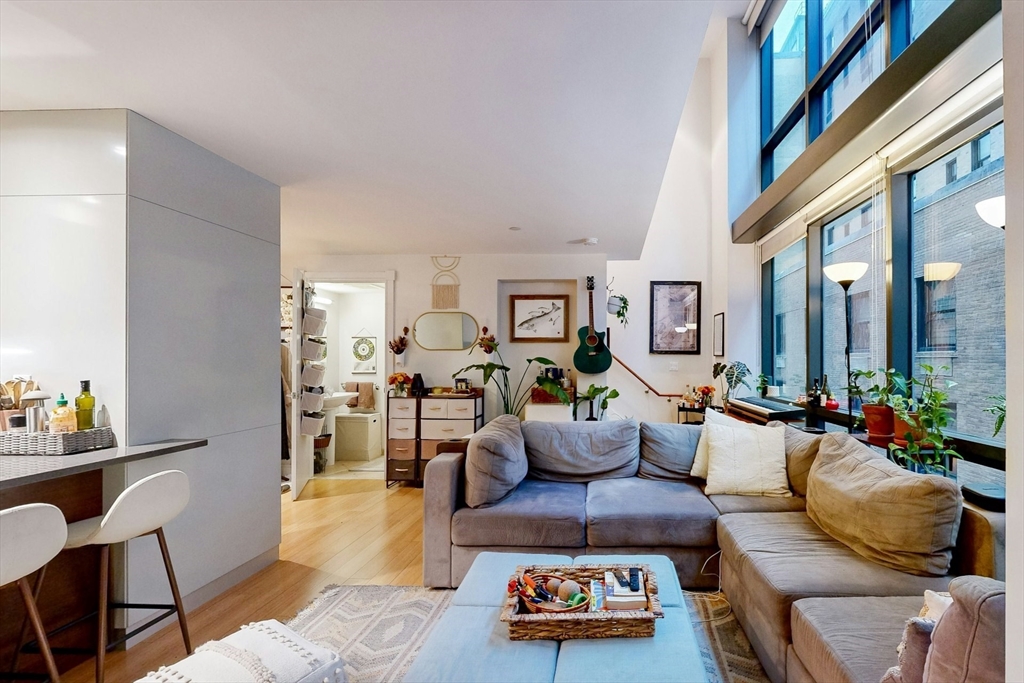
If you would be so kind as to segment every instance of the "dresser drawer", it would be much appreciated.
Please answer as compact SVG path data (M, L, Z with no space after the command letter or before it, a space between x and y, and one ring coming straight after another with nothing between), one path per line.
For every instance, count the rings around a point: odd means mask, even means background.
M388 428L388 433L389 439L416 439L416 419L389 419Z
M448 419L462 419L471 420L475 417L476 409L476 401L468 399L453 399L448 402Z
M424 440L420 442L421 446L420 456L421 460L426 461L434 458L437 454L438 445L445 442L441 440Z
M389 460L387 463L387 471L386 476L389 481L413 480L417 480L417 462L414 460L409 461L397 460Z
M389 402L389 418L407 418L414 419L416 416L416 410L417 400L414 398L392 398Z
M387 447L387 456L389 460L414 460L416 457L416 440L412 439L407 440L389 439Z
M447 399L436 399L424 398L421 402L422 419L447 419L449 416L448 410L449 402Z
M475 421L471 419L466 420L421 420L421 433L420 438L424 440L442 440L465 437L471 434L475 431Z

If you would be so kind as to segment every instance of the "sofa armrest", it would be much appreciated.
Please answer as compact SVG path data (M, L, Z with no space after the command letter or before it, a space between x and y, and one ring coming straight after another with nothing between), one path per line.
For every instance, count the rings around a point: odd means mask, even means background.
M451 587L451 528L452 518L460 503L466 449L469 441L445 442L438 445L439 454L428 462L424 472L423 547L423 583L429 587Z
M970 503L964 502L953 565L953 572L959 575L977 575L1005 581L1005 513L985 510Z

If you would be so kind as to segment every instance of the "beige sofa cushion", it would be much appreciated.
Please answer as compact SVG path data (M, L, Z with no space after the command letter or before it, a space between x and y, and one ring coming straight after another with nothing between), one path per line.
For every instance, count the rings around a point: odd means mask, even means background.
M941 576L948 572L960 522L962 500L956 481L939 476L911 473L845 434L827 434L821 439L818 454L808 476L807 513L821 529L859 554L884 566L919 575Z
M784 429L754 426L740 429L714 424L704 426L709 448L707 483L705 491L707 495L723 494L780 497L791 497L786 470Z
M791 612L793 648L808 673L819 683L856 683L880 681L890 667L897 663L897 651L907 620L916 616L921 604L921 597L853 597L849 598L815 598L799 600L793 604Z
M823 436L819 434L810 434L779 421L767 422L768 427L785 426L785 443L787 472L790 486L795 494L801 496L807 496L807 482L809 471L817 455L820 442Z
M707 428L702 428L691 469L689 475L704 479L708 477L709 447ZM725 415L709 408L705 411L704 426L713 424L737 428L752 426L750 424Z
M923 682L943 683L947 681L957 681L961 683L982 683L1003 680L1005 669L1005 583L984 577L964 576L953 580L948 588L954 602L940 618L932 634L932 643L925 666Z

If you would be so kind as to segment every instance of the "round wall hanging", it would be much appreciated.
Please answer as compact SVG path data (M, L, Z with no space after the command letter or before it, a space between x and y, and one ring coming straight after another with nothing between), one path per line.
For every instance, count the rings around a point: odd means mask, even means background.
M367 361L372 359L375 354L375 344L372 339L363 337L356 340L353 347L353 353L356 359L360 361Z

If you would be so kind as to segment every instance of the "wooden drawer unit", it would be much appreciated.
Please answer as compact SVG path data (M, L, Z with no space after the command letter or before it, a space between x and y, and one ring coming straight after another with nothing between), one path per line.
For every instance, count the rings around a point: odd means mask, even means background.
M434 458L437 454L437 449L439 444L444 442L441 440L422 440L420 443L420 460L425 462Z
M394 418L402 418L415 419L417 416L417 405L418 399L412 398L390 398L388 405L389 409L389 419Z
M405 440L393 439L389 439L387 447L387 458L390 460L415 460L417 456L417 441L414 439Z
M421 403L421 415L422 419L449 419L449 401L446 399L424 398Z
M433 420L423 419L420 424L421 431L420 438L426 440L440 440L466 437L476 431L476 424L473 419L463 420Z
M418 470L418 461L414 459L412 460L388 460L386 475L387 481L415 481L419 479Z
M408 419L402 418L400 419L389 419L388 424L388 435L389 439L396 439L405 440L417 438L417 421L414 419Z
M452 400L448 402L447 419L468 420L473 420L477 415L477 410L476 401L468 400Z

